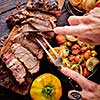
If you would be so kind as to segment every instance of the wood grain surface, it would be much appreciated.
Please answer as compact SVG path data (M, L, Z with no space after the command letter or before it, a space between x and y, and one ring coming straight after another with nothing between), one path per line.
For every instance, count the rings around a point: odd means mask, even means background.
M0 37L1 37L9 33L10 30L9 29L7 26L6 21L7 16L8 16L15 12L19 10L21 8L17 9L16 8L16 4L17 2L21 2L21 7L26 4L27 0L0 0Z

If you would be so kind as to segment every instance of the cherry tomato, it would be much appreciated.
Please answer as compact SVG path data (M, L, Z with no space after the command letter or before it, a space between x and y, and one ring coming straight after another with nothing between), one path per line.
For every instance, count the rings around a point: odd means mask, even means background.
M64 35L60 34L59 33L56 37L56 40L58 44L63 44L65 41L66 40Z

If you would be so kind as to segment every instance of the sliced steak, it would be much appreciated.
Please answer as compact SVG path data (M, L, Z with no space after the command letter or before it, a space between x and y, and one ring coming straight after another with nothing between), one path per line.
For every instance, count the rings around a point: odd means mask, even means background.
M61 13L60 10L57 0L28 0L27 5L26 5L28 10L39 10L45 12L46 12L57 15Z
M51 30L52 29L57 25L53 24L55 23L49 20L42 19L37 17L32 17L34 18L29 18L21 23L28 23L34 28L32 29L43 30ZM43 34L45 38L50 38L50 40L53 36L54 38L54 32L46 32L48 33L43 33L45 34L41 33ZM24 31L25 31L25 30L24 29Z
M5 63L8 69L9 68L10 69L12 73L16 80L17 81L21 84L25 81L25 78L24 78L26 75L26 71L24 67L20 62L11 52L6 52L8 53L3 54L3 60Z
M58 6L55 0L44 0L47 1L50 6L50 4L54 6L55 5L57 5L57 7L56 7L51 10L50 9L41 10L41 8L44 9L43 7L37 8L37 3L34 2L35 7L34 5L32 9L34 8L35 9L36 8L38 10L34 10L30 11L32 10L28 10L25 8L23 8L19 11L15 13L14 13L6 18L6 22L8 23L8 26L12 28L12 26L16 25L17 24L22 24L20 23L28 18L33 17L39 16L37 17L40 18L47 20L52 20L53 22L57 20L55 15L57 15L55 14L61 12L60 8L59 10L58 7ZM47 12L51 12L52 13L53 11L53 15ZM44 4L46 8L47 5ZM36 1L40 2L38 0ZM48 7L50 8L52 6ZM45 12L40 12L43 11Z
M21 24L21 22L26 20L27 19L31 17L31 18L36 17L40 18L41 19L49 20L53 21L53 23L57 20L55 16L48 14L43 13L38 11L30 12L24 9L23 9L18 12L11 15L6 18L6 21L9 27L13 26L17 24Z
M42 47L41 49L39 45L31 34L27 33L26 34L22 33L22 32L26 30L27 32L28 27L30 31L31 27L30 29L28 24L26 25L21 26L23 27L19 33L20 34L15 35L14 38L12 38L13 43L19 43L20 44L28 50L35 56L39 59L42 59L43 55L43 52ZM30 38L31 38L31 39L30 40Z
M12 50L14 51L14 55L23 63L24 63L24 64L28 70L31 74L36 73L38 70L39 72L40 62L37 58L33 56L31 52L30 52L25 48L19 44L17 43L16 43L12 45Z
M47 48L47 46L45 42L40 38L43 37L49 40L49 42L52 38L54 33L53 34L49 32L47 33L22 33L29 30L33 30L33 29L29 24L25 24L20 27L22 28L19 28L19 30L18 34L13 37L12 39L13 43L19 43L20 44L28 50L35 56L39 59L42 59L43 55L43 53L44 53L42 48L41 47L37 42L35 38L35 37L39 38L39 39L46 48Z
M52 29L52 26L50 22L44 19L43 20L36 17L32 17L34 18L30 18L24 21L27 22L31 23L34 28L35 26L35 29L43 29L41 30L46 29L44 30Z

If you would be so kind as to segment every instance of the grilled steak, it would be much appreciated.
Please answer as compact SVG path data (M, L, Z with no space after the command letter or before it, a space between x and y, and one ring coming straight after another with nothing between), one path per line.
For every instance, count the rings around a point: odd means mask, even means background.
M6 67L4 63L5 62L2 62L1 58L0 61L0 88L1 86L5 88L6 88L6 91L8 94L7 89L9 90L17 93L21 95L26 95L28 92L30 88L30 86L32 82L32 76L31 78L28 74L23 78L25 78L25 82L23 82L23 83L19 85L20 84L16 84L19 82L16 82L12 74L11 73ZM13 92L9 92L11 93Z
M57 0L28 0L27 5L27 9L30 10L39 10L45 12L46 12L57 15L58 14L60 13L60 9L59 9Z
M21 84L25 81L24 77L26 76L26 71L24 67L18 60L15 56L16 55L14 55L10 52L8 52L3 55L3 60L5 63L8 69L9 68L10 69L12 73L16 80L17 81Z
M37 0L31 1L33 0L28 0L27 5L27 7L23 8L19 11L18 12L13 14L7 17L9 18L6 19L6 23L7 22L9 27L13 26L17 24L22 24L20 23L28 18L33 17L31 18L35 17L35 19L39 19L40 17L40 19L46 21L44 20L49 21L51 21L53 26L54 24L55 26L54 21L56 20L56 16L52 15L52 13L55 14L59 14L61 11L58 6L58 4L56 0ZM30 10L25 8L32 8ZM40 22L42 21L37 21ZM30 7L31 6L33 7ZM35 10L32 10L33 9ZM37 17L39 18L36 18Z
M44 41L41 40L41 38L41 36L46 38L50 40L50 39L53 37L48 34L50 33L43 33L45 34L41 33L22 33L25 31L29 30L33 30L30 26L29 24L26 24L24 25L20 28L18 29L20 30L17 35L15 35L12 39L13 43L18 43L22 45L22 46L26 48L35 56L39 59L42 59L43 55L43 49L42 49L40 45L39 47L39 45L35 39L35 37L38 37L42 42L43 43L45 47L47 47Z
M54 36L54 33L52 32L47 32L29 33L31 32L24 33L25 31L43 29L47 30L50 29L50 30L56 27L56 23L55 23L57 19L57 15L61 12L58 6L58 4L56 0L28 0L27 6L23 8L17 12L14 13L7 18L6 21L8 25L12 30L11 31L8 35L6 39L0 44L0 54L2 58L1 60L0 58L0 86L2 86L14 92L19 94L24 95L28 94L32 82L41 72L42 64L41 60L42 62L44 59L42 60L44 51L43 50L40 45L39 45L35 39L36 38L38 38L46 48L47 46L41 37L43 37L45 38L50 42ZM44 67L42 70L42 72L46 71ZM40 73L36 73L39 71L40 68Z
M6 21L7 23L12 29L7 38L0 46L0 52L2 57L3 63L4 61L5 68L11 77L8 78L11 80L7 81L12 84L6 86L5 84L1 85L12 90L20 94L24 95L29 92L28 91L32 81L33 77L33 75L37 75L34 73L37 73L39 71L41 59L43 58L43 54L44 52L40 45L38 43L35 38L38 38L47 49L47 46L45 42L43 41L41 37L43 37L45 38L50 42L54 36L54 32L32 32L34 33L29 32L25 32L25 31L36 30L50 30L56 27L57 14L60 14L60 10L58 6L58 4L56 0L28 0L27 6L23 8L16 13L14 13L7 18ZM16 82L17 80L17 84Z
M15 36L13 41L20 44L24 47L28 49L26 50L28 50L35 56L39 59L42 59L43 55L43 50L39 47L41 46L38 46L37 42L34 41L33 43L31 40L29 40L26 38L25 37L23 34L21 34L17 35L16 38Z
M23 63L24 63L25 67L26 66L28 70L31 74L35 73L39 70L40 62L37 58L33 56L31 52L30 52L25 48L19 44L17 43L12 45L12 50L14 51L14 55Z

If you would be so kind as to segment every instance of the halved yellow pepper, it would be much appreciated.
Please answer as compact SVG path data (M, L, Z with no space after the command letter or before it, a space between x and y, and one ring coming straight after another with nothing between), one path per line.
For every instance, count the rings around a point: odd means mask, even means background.
M49 73L44 73L46 74L43 74L38 77L34 80L30 89L30 95L33 100L59 100L62 95L62 88L60 80L55 76L54 75Z

